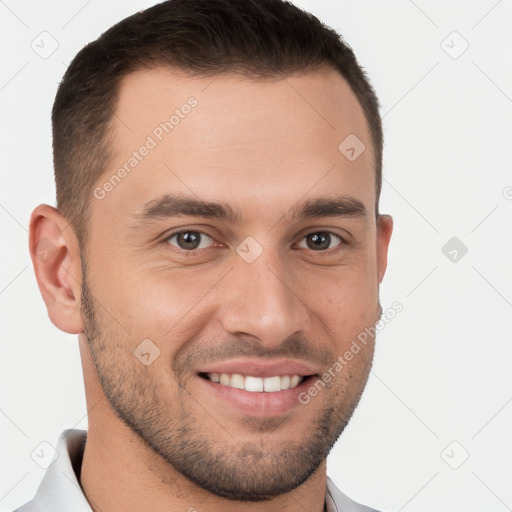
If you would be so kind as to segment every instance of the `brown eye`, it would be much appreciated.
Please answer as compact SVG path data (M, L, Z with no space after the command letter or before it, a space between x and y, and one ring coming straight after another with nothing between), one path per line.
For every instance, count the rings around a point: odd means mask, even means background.
M203 249L208 247L208 240L213 240L207 235L199 231L193 231L192 230L175 233L168 238L166 242L184 251L193 251L199 249ZM175 244L171 241L175 239Z
M302 244L304 240L307 246L298 244L303 248L311 249L315 251L321 251L326 250L332 248L331 243L337 239L339 242L335 245L339 245L343 241L341 237L331 232L325 231L321 231L308 234L300 243Z

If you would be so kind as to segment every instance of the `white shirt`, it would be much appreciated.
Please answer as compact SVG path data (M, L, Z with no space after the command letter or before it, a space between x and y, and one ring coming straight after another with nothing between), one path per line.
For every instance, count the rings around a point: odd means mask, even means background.
M60 435L54 457L44 476L34 497L31 501L19 508L15 512L93 512L82 490L77 474L82 462L87 434L86 430L72 429L67 429ZM378 512L372 509L356 503L342 493L327 476L327 481L325 497L325 512Z

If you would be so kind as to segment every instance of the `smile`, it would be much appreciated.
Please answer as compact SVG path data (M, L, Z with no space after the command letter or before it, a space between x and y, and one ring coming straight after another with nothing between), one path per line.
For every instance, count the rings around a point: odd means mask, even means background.
M251 392L262 392L271 393L296 388L306 377L295 374L293 375L272 376L264 377L247 376L237 373L230 374L226 373L207 373L200 375L215 383L228 387L245 390Z

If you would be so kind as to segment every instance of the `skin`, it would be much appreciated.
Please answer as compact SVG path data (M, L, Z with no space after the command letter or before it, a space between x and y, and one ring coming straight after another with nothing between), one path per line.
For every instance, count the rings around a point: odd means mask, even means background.
M378 321L380 310L378 292L386 267L393 220L386 214L376 218L374 168L371 140L364 114L353 92L339 73L326 69L276 80L254 81L236 74L195 79L175 70L159 68L131 74L123 79L113 132L115 153L110 167L95 185L101 187L157 127L192 96L199 103L133 170L102 199L92 198L86 255L81 255L76 235L60 211L42 204L33 211L30 227L30 246L38 283L52 322L61 330L79 336L90 427L79 480L94 511L176 510L221 511L292 511L298 507L317 512L323 511L326 479L326 455L348 421L366 384L375 346L372 339L329 384L306 405L297 404L283 413L242 411L210 391L196 372L207 363L246 358L260 362L286 358L310 363L322 374L346 351L361 331ZM149 202L167 192L203 200L228 203L244 217L238 225L220 219L185 216L154 219L150 222L137 223L134 216ZM354 198L365 206L365 215L292 220L290 211L302 200L338 196ZM207 234L193 256L182 256L177 237L168 238L176 228ZM337 148L349 134L355 134L367 147L352 163ZM248 264L235 249L250 235L263 248L259 258ZM147 338L161 351L159 357L146 367L133 352ZM308 236L328 231L333 234L327 249L318 250ZM49 239L57 249L50 259L36 257L43 239Z

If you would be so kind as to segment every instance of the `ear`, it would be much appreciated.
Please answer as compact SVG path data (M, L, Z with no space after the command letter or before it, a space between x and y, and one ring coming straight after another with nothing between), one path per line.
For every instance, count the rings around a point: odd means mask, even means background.
M379 285L382 281L387 267L387 260L388 248L393 229L393 218L389 215L379 215L377 221L377 272Z
M53 324L61 330L71 334L77 334L83 332L83 327L80 310L81 300L81 287L82 279L80 251L77 237L72 227L60 211L48 205L43 204L35 208L31 216L29 234L29 247L32 261L38 285L47 309L49 317Z

